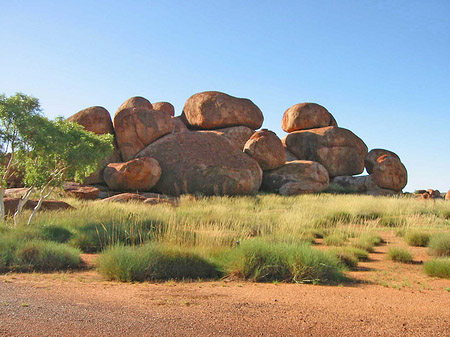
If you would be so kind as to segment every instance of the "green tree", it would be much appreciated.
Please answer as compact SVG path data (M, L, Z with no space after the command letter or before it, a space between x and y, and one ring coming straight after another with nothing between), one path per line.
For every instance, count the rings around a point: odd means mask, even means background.
M21 93L17 93L7 98L4 94L0 94L0 221L3 221L5 217L5 210L3 201L5 190L8 186L8 180L13 173L13 168L17 166L16 152L22 150L26 147L26 143L30 126L34 117L39 116L41 111L38 99Z

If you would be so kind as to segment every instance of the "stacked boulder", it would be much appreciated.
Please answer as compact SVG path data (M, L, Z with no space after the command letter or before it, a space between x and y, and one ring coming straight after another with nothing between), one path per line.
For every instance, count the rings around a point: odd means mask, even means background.
M274 132L264 129L257 131L263 124L263 113L250 99L234 97L217 91L208 91L195 94L186 101L181 116L176 117L173 105L167 102L152 103L143 97L132 97L120 105L112 121L108 111L101 107L94 107L83 110L68 119L81 124L88 130L98 134L109 133L114 134L114 153L104 161L98 171L86 180L85 184L107 184L109 191L138 192L141 196L127 193L122 196L115 196L110 200L144 200L142 194L150 191L173 196L184 194L223 195L252 195L260 191L289 195L320 192L327 188L331 179L336 184L352 188L355 192L362 193L385 190L399 192L406 184L406 169L394 153L379 149L369 152L364 142L349 130L338 127L335 118L323 107L314 103L298 103L285 111L282 121L282 128L289 134L281 140ZM72 187L72 194L80 196L85 189ZM363 172L365 165L370 175L363 177L353 177Z

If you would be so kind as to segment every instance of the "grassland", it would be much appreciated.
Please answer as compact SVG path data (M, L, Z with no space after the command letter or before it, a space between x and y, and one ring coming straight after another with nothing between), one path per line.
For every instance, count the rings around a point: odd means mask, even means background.
M205 273L206 277L218 277L222 275L233 275L246 279L258 281L271 281L276 280L302 282L342 281L345 270L354 268L365 252L371 252L376 245L383 244L378 232L389 231L405 238L411 245L427 245L429 238L430 253L440 258L447 256L450 243L450 203L443 201L420 201L406 197L397 198L345 195L320 194L289 197L274 195L259 195L255 197L207 197L198 199L188 196L181 198L177 207L166 205L150 206L133 202L124 204L66 199L76 209L67 211L42 213L37 216L34 225L25 226L26 213L23 218L24 222L14 227L10 222L0 225L0 247L10 247L12 242L40 242L49 242L91 253L104 253L99 271L108 279L127 280L158 279L153 272L144 278L142 272L157 256L169 265L180 263L179 259L209 268L216 266L215 272ZM0 266L5 270L20 270L24 266L16 256L21 254L19 250L10 249L8 261L0 255ZM321 240L328 247L324 252L315 248L316 240ZM182 278L185 276L174 273L162 278ZM140 272L135 265L132 273L131 261L141 263ZM184 277L203 277L201 273L188 274ZM58 268L73 266L72 259ZM332 268L325 272L319 268L324 265ZM133 273L140 276L132 278ZM306 269L315 271L306 273ZM438 275L447 275L444 271Z

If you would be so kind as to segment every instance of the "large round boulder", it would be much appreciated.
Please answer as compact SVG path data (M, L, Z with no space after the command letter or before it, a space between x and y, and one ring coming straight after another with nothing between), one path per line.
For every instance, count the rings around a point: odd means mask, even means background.
M175 111L174 107L171 103L167 102L158 102L151 104L153 105L153 109L156 110L166 112L168 115L173 117L175 113Z
M83 126L87 130L95 133L99 135L109 133L114 134L113 126L109 112L105 108L98 106L93 106L80 111L77 113L67 118L68 121L76 123Z
M114 127L116 134L116 139L124 161L128 161L134 158L137 153L155 140L171 132L174 128L174 123L171 116L165 112L161 111L144 108L132 108L119 109L114 118Z
M139 158L123 163L111 163L104 169L103 173L105 181L109 188L109 189L119 191L148 191L159 181L161 174L161 169L156 159L144 157L143 158Z
M329 176L327 170L319 163L311 161L298 160L296 161L288 162L282 167L272 170L264 172L263 180L261 190L273 193L278 193L282 195L290 195L310 193L317 193L327 188L329 184Z
M145 98L140 96L136 96L130 98L121 104L116 113L122 110L130 108L140 108L152 110L154 108L153 107L152 103Z
M392 190L397 192L402 190L406 186L407 182L407 172L405 167L398 158L393 156L388 155L384 155L378 158L373 168L372 175L371 173L372 180L375 184L382 188Z
M249 99L234 97L224 93L213 91L208 91L195 94L188 99L185 104L182 115L190 127L194 129L215 129L241 125L246 126L254 130L260 128L263 122L263 115L260 109Z
M326 168L330 177L345 175L354 175L362 173L364 169L364 159L367 154L367 147L362 140L349 130L342 128L331 126L327 127L293 132L289 134L282 140L285 147L297 157L302 160L309 160L318 162Z
M282 142L275 133L266 129L254 133L246 143L244 147L244 152L249 155L257 161L263 170L272 170L282 166L286 163L286 154Z
M284 131L289 133L294 131L333 126L338 126L333 116L329 113L327 109L320 105L315 103L298 103L286 110L282 119L282 128Z
M245 126L234 126L236 127L231 127L205 131L199 131L202 132L210 132L218 134L223 136L230 140L235 147L242 151L246 143L255 132L255 131Z
M450 200L450 190L446 193L445 198L445 200Z
M387 155L395 157L400 160L400 159L397 154L391 151L383 149L372 149L367 155L364 161L367 172L370 174L372 173L374 165L376 164L378 158L384 155Z
M165 194L177 196L183 194L189 194L200 193L206 195L247 195L256 194L260 186L262 178L262 171L257 162L232 145L230 141L223 136L208 132L198 132L194 131L167 135L152 143L139 153L136 157L152 157L158 161L162 170L161 178L154 188L155 191Z

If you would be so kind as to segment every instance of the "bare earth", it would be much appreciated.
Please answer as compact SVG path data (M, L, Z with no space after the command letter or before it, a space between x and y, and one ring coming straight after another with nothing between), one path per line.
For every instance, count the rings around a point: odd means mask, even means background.
M12 274L0 275L0 336L450 336L450 281L426 277L419 262L429 259L424 248L409 248L418 263L410 266L386 261L386 252L391 244L404 245L402 241L386 232L383 236L389 243L377 248L370 262L360 263L361 269L348 274L360 282L336 286L327 286L284 284L261 284L242 282L178 282L130 284L106 282L93 270L70 273L40 274ZM83 256L87 261L93 256Z

